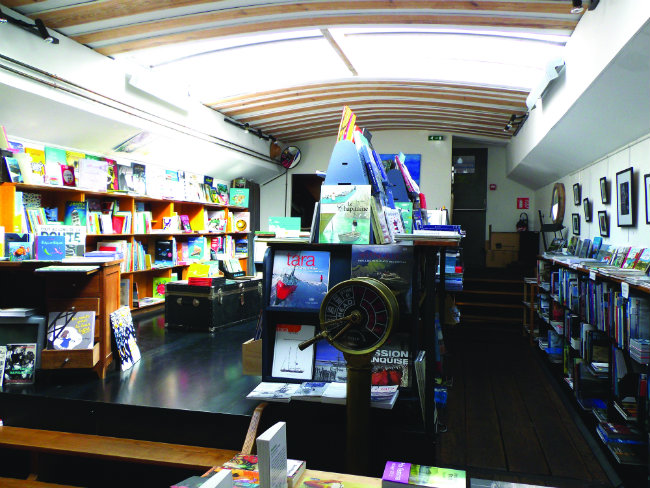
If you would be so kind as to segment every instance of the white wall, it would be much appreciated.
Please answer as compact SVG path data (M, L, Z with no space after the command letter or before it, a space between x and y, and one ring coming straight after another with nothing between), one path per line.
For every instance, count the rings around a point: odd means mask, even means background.
M463 142L454 144L454 149L461 148L486 148L488 152L487 170L486 241L489 236L488 227L492 225L492 232L514 232L521 213L525 211L528 215L530 230L534 230L535 194L533 190L508 178L506 174L506 147L501 145L489 145ZM517 210L517 198L529 198L530 209L526 210ZM497 184L497 189L493 191L489 190L489 184Z
M646 247L650 245L650 227L646 221L644 175L650 173L650 134L626 146L620 148L598 161L559 180L565 186L566 198L564 222L568 236L572 237L572 213L580 214L580 239L591 239L600 235L598 223L598 211L604 210L608 213L610 225L610 236L602 239L604 243L615 245L636 245ZM616 213L617 206L616 173L633 166L634 180L634 199L636 211L635 227L618 227ZM549 213L554 182L536 191L535 196L537 208L541 210L545 223L550 223ZM573 186L576 182L581 185L581 198L589 198L592 205L592 223L585 222L582 205L575 207L573 199ZM609 190L609 203L604 205L601 201L599 181L604 175L607 179ZM553 235L548 233L547 238L549 242Z
M132 135L143 129L160 135L162 149L157 156L166 158L162 165L184 166L185 170L218 176L219 167L234 175L250 166L258 166L265 179L279 172L276 165L217 145L213 138L219 138L236 143L266 156L269 150L269 143L224 122L222 115L191 98L182 110L130 86L127 81L131 74L142 69L131 67L102 55L57 33L52 33L60 40L59 44L49 44L11 24L2 24L0 54L8 58L0 60L1 65L49 83L44 84L24 76L0 68L0 123L6 127L8 134L55 145L65 145L61 127L70 124L81 134L85 129L86 142L79 140L74 144L77 149L106 154L106 150L123 141L124 132L134 128ZM52 87L53 79L50 75L57 77L56 85L70 88L100 101L100 103ZM93 130L93 119L102 129L103 145ZM165 79L156 79L155 84L160 87L165 84ZM14 11L11 15L32 22ZM57 126L62 140L48 139L57 136ZM45 111L41 105L50 103L51 107ZM79 122L70 119L79 115ZM66 82L83 87L78 89ZM111 120L116 130L111 130ZM85 116L90 113L95 119Z
M406 153L421 154L420 190L425 194L428 208L451 207L451 156L452 136L446 133L444 141L427 141L428 131L378 131L373 133L372 143L377 153ZM301 150L302 158L300 164L289 172L287 176L282 176L267 184L261 186L260 227L264 230L268 230L268 216L290 216L291 192L291 174L310 174L318 170L327 171L330 157L336 141L335 136L301 141L298 145ZM285 184L287 197L285 202Z

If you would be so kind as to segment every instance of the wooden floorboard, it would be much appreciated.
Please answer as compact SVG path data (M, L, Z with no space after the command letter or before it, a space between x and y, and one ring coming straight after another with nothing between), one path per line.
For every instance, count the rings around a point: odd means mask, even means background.
M448 392L447 410L442 417L449 431L440 435L436 449L438 465L464 467L471 477L563 487L612 487L606 475L558 394L557 387L549 382L556 381L542 368L546 366L534 355L539 354L520 333L501 327L477 335L475 327L455 327L445 336L449 353L445 363L448 375L453 377L453 385Z

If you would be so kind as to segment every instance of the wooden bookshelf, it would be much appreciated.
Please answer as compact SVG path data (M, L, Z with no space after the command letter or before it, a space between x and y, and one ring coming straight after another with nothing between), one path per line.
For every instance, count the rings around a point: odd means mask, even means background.
M246 237L249 233L243 232L223 232L215 233L207 232L206 227L208 212L212 210L224 210L227 220L229 212L248 211L246 207L218 204L210 202L201 202L172 199L157 199L142 195L136 195L117 192L106 192L88 191L74 187L61 187L42 185L32 185L8 182L0 184L0 226L4 226L5 232L19 232L21 227L21 215L15 215L15 200L17 192L40 193L43 207L57 207L58 220L62 221L65 215L66 202L84 202L91 198L115 201L120 211L130 212L134 215L138 204L144 204L146 210L151 212L153 233L143 233L86 234L86 250L95 250L98 242L104 240L123 240L132 245L139 241L147 250L147 254L153 255L156 240L175 239L179 245L192 237L208 237L208 247L210 237L232 236L233 239ZM170 277L178 271L180 279L186 279L189 265L175 265L139 270L122 271L123 276L130 279L131 290L136 283L139 297L151 297L153 290L153 277ZM163 219L175 215L188 215L192 228L192 232L174 231L163 231ZM238 254L232 257L239 259L244 272L247 271L247 258ZM129 305L133 311L141 308L133 306L133 292L129 293Z

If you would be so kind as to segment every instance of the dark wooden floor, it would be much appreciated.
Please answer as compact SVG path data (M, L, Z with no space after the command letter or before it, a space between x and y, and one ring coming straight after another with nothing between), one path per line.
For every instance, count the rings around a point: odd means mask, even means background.
M613 486L599 460L589 446L559 395L537 354L522 337L518 328L493 328L487 331L476 327L456 327L446 332L445 339L448 351L444 367L445 373L453 378L453 384L449 390L447 406L441 410L441 417L448 430L440 435L436 449L439 465L464 467L472 477L562 487L602 487Z

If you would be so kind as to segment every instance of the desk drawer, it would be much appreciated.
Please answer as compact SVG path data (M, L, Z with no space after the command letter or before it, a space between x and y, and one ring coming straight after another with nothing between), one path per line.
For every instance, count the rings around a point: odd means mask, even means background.
M59 299L48 299L47 304L48 315L53 312L78 311L76 312L87 311L91 311L95 312L94 336L97 340L100 336L100 330L99 328L101 323L100 306L100 298L72 298L66 299L63 298ZM49 325L49 317L48 319L48 327Z
M96 273L89 275L80 275L77 273L57 273L47 279L47 286L48 296L57 298L76 297L100 297L100 290L101 278L100 273Z
M98 363L100 354L99 343L95 343L93 349L61 350L43 350L41 353L41 369L84 368L92 368Z

